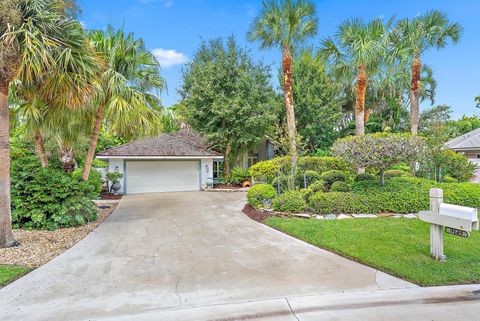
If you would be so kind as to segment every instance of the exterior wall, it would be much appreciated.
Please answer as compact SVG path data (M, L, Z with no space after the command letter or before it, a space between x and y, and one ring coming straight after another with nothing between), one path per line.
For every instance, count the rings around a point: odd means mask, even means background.
M213 184L213 159L209 158L207 159L201 159L200 165L201 169L200 172L201 188L207 188L209 184Z
M274 156L274 150L272 144L266 139L261 140L254 149L248 152L244 152L238 159L236 166L247 168L249 167L249 160L248 162L249 157L256 157L256 161L259 162L259 161L272 159Z
M120 159L116 158L114 159L109 159L109 164L108 171L111 172L115 172L117 167L118 167L118 171L123 174L123 176L120 181L121 187L121 189L117 192L121 194L124 194L125 178L124 159ZM109 181L109 190L110 188L111 183Z

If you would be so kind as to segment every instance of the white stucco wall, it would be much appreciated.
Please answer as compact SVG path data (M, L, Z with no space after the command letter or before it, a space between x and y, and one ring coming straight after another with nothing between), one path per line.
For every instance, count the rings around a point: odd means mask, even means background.
M207 186L207 182L210 182L210 185L213 181L213 160L210 158L206 159L201 159L201 163L200 165L201 169L200 174L201 184L201 188L206 188Z

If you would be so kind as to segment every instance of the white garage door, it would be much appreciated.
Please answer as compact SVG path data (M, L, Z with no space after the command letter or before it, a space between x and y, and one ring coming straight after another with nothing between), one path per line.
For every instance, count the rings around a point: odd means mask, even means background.
M126 161L126 190L127 194L158 192L187 191L200 190L200 168L199 161Z

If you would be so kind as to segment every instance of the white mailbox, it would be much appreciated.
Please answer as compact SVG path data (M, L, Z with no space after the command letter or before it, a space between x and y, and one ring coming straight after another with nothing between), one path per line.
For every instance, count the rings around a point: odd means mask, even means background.
M439 206L439 211L438 213L430 211L423 211L419 213L419 218L423 221L433 224L450 227L468 232L479 229L478 218L478 212L476 208L465 207L451 204L441 203Z

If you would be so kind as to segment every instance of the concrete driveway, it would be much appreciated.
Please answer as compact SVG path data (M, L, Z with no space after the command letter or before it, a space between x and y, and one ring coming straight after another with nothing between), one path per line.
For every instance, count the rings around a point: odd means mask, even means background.
M217 306L232 304L250 304L283 298L325 294L342 291L373 291L381 289L414 287L413 285L292 238L252 221L240 212L245 202L243 193L223 193L189 192L133 195L125 197L111 216L96 230L68 251L19 280L0 290L0 314L2 320L26 320L145 319L148 314L183 310L194 307Z

